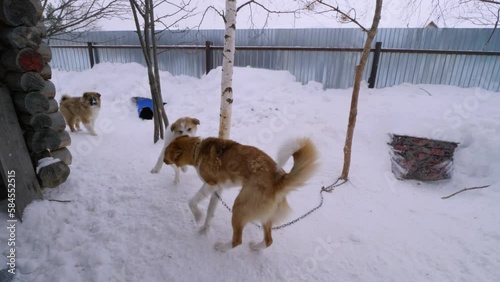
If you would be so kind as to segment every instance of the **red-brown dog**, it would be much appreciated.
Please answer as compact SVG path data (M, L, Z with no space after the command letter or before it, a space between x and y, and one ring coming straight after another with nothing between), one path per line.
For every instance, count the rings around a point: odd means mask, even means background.
M270 246L272 241L271 231L273 224L283 219L289 209L285 196L291 191L300 187L310 178L317 168L317 153L315 147L309 139L301 139L291 142L280 149L280 166L264 152L255 147L243 145L233 141L217 138L179 137L170 143L165 151L164 160L165 164L174 164L179 167L187 165L191 165L195 167L204 184L194 197L190 200L189 205L197 222L201 221L202 213L198 208L198 203L209 195L211 196L205 223L200 232L206 232L213 217L215 208L218 201L216 193L224 188L238 186L242 187L233 205L232 218L233 235L232 241L224 243L219 242L215 244L216 250L223 251L236 247L242 243L242 231L247 222L259 221L263 224L264 236L263 242L249 244L252 250L260 250ZM293 155L294 163L290 172L286 173L281 166Z

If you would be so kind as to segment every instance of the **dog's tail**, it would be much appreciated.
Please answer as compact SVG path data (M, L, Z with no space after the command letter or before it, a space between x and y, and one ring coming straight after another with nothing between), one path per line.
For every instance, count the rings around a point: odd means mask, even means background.
M294 162L292 169L279 180L279 189L286 193L302 186L306 181L310 179L315 172L318 166L317 160L318 156L317 150L311 140L307 138L302 139L292 140L280 148L277 161L278 169L280 169L292 155Z
M65 94L64 95L63 94L60 102L62 102L70 98L71 97Z

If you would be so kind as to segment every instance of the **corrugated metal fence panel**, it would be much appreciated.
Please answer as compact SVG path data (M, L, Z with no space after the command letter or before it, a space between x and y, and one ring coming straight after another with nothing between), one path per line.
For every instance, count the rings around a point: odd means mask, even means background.
M484 51L498 51L500 44L500 37L496 35L492 37L490 42L486 47L484 46L492 32L492 29L454 29L450 28L438 29L420 29L410 28L406 29L392 28L384 28L379 30L374 41L379 41L383 42L383 48L421 49L446 50L470 50L481 51L484 47Z
M403 83L415 83L446 84L464 87L481 87L489 90L500 91L500 56L399 53L391 53L383 52L380 59L376 83L376 87L386 87ZM235 65L278 70L289 70L302 84L312 80L323 83L325 88L347 88L353 85L354 68L360 57L360 52L314 51L300 51L240 50L236 52ZM382 48L436 50L500 51L500 36L496 32L488 42L493 29L407 29L389 28L379 30L374 42L382 41ZM366 35L360 29L266 29L264 30L237 30L236 46L273 46L362 48ZM176 75L187 75L201 77L205 69L205 41L212 41L214 46L222 46L224 30L194 30L192 31L164 32L158 37L158 44L172 46L183 45L200 46L195 50L161 50L159 57L161 69ZM51 39L50 45L81 45L86 47L86 42L94 42L96 62L113 62L120 63L135 62L145 65L136 32L132 31L89 32L78 39L79 43ZM87 49L53 48L53 55L52 67L67 70L75 70L79 71L90 68ZM222 66L222 51L218 49L213 52L213 66ZM103 45L134 45L138 48L98 48ZM364 80L368 80L373 56L371 53L364 75Z
M497 73L499 56L460 55L438 54L412 54L382 53L379 68L379 75L377 76L376 87L385 87L403 83L440 84L453 85L463 87L479 87L494 91L500 91L500 77ZM492 29L381 29L377 35L376 41L383 41L383 48L397 48L427 50L450 50L473 51L500 51L500 36L494 34L489 42L488 41L492 33Z
M169 72L174 75L188 75L197 77L201 77L205 71L205 55L204 50L168 50L160 53L158 57L160 64L160 68Z
M90 64L87 49L76 49L64 48L66 49L58 48L51 48L52 55L52 59L50 63L51 68L63 70L68 71L82 71L90 68Z

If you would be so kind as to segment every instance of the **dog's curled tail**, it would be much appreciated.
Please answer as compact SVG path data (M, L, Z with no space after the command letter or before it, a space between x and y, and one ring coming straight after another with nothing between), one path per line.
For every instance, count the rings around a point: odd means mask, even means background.
M285 192L288 192L297 188L304 184L308 180L310 179L315 172L318 166L317 160L318 156L317 150L311 140L307 138L290 141L280 148L278 156L278 168L281 168L292 155L293 157L294 163L292 168L289 173L285 174L281 180L280 183Z
M64 95L63 94L60 102L62 102L70 98L71 97L65 94Z

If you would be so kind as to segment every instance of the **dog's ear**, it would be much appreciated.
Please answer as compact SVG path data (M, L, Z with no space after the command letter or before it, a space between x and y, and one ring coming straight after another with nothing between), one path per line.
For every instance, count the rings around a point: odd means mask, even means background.
M88 92L84 92L83 94L83 98L86 99L88 98L89 94Z
M96 94L100 99L101 95L101 94L96 92Z
M176 130L176 124L174 124L176 123L172 124L170 128L172 132Z
M199 119L195 118L192 118L192 122L196 125L199 125L200 123Z

